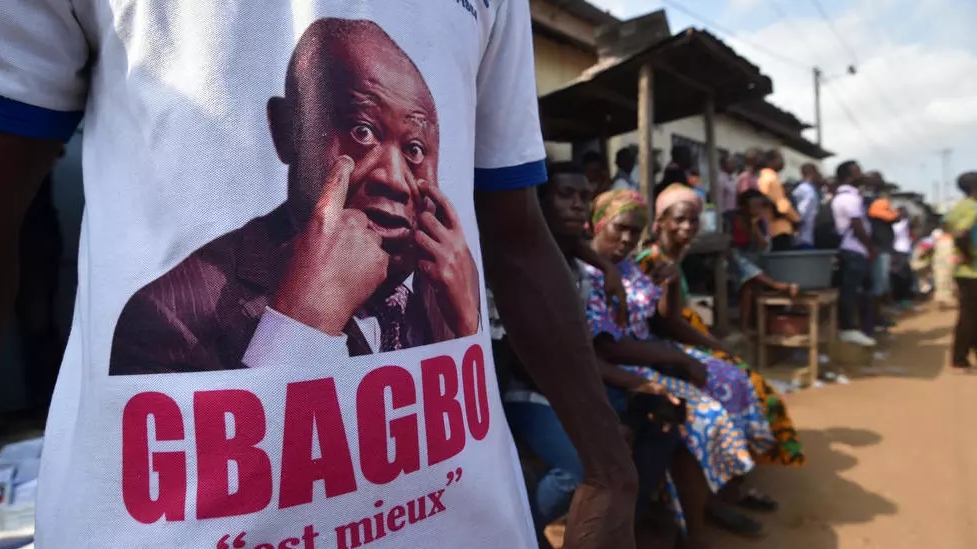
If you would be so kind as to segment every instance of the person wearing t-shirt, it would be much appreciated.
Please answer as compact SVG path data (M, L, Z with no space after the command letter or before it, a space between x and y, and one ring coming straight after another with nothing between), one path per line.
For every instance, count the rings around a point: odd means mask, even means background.
M103 1L36 0L7 7L0 21L0 161L7 184L0 205L0 322L6 323L16 279L16 226L62 145L85 115L85 218L74 323L50 411L38 487L37 549L72 547L344 546L530 548L536 544L520 468L502 415L487 329L482 329L485 283L490 283L513 346L580 454L585 476L569 510L567 548L632 548L636 473L601 381L574 285L540 211L534 187L546 179L533 73L531 18L527 0L457 3L296 1L229 10L187 0L142 5L136 11ZM374 300L420 321L385 323L386 311L368 309ZM351 352L352 320L370 352ZM118 374L153 371L154 375L108 375L115 356ZM411 333L419 324L432 330L415 339Z
M893 323L882 316L882 307L889 297L891 288L890 279L894 241L895 237L893 228L893 224L901 218L900 214L892 205L888 197L884 194L883 189L885 182L881 173L877 171L872 171L865 174L866 180L866 200L868 217L872 227L872 239L878 255L873 262L873 293L875 301L876 323L882 326L889 326Z
M760 171L757 183L758 189L769 198L771 205L769 213L769 227L772 251L785 251L793 248L793 242L794 224L799 223L801 219L787 195L781 182L778 173L784 169L784 160L781 153L775 149L767 152L765 162L765 167Z
M958 317L954 332L951 365L957 372L973 372L970 356L971 351L977 352L977 309L974 305L977 300L977 241L975 233L977 229L977 172L971 171L959 176L957 182L959 190L964 194L964 198L958 202L944 218L944 222L953 239L958 259L953 268L953 277L959 293Z
M911 309L913 305L913 275L910 263L913 244L912 227L913 223L906 208L901 205L898 209L901 218L892 225L894 234L891 275L892 296L898 306L904 309Z
M801 221L797 233L794 246L799 249L813 249L815 242L815 228L817 215L821 201L819 190L822 183L822 176L816 165L812 163L806 163L800 168L803 180L796 185L792 192Z
M757 148L749 148L744 152L743 169L736 179L736 193L740 194L750 189L758 189L757 181L758 175L763 166L763 154L761 150Z
M852 160L840 163L836 170L837 187L830 204L836 232L841 238L838 254L838 268L840 283L838 307L839 340L862 346L874 347L877 343L870 335L874 332L871 261L875 258L876 252L871 239L871 227L868 221L861 193L857 186L862 184L863 177L859 164Z
M612 190L624 189L639 190L639 184L632 176L635 166L637 158L637 147L633 145L618 149L615 158L615 163L618 170L613 181Z

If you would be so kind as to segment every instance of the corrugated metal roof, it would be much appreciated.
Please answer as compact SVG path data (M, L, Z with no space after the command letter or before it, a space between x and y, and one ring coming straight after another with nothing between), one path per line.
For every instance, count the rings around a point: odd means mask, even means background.
M667 39L626 57L603 60L567 85L540 98L540 110L547 139L565 141L625 133L637 129L637 81L640 67L650 61L658 73L654 79L655 123L662 123L701 113L707 96L713 95L718 111L738 102L760 99L772 92L772 82L758 67L739 55L712 34L702 30L690 28Z

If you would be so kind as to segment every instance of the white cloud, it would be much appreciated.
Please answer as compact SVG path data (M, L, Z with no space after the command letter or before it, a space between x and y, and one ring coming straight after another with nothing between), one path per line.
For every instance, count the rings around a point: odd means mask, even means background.
M977 34L972 29L977 17L977 3L972 0L854 0L835 14L832 22L848 47L842 45L829 24L820 18L809 2L793 0L704 0L683 5L715 22L740 31L732 37L717 29L711 29L774 80L774 93L768 99L808 122L815 121L811 66L820 66L826 78L822 90L822 114L825 147L838 154L825 162L829 169L844 159L857 158L868 168L878 169L906 189L927 192L942 175L936 151L947 147L954 150L950 176L977 166L977 78ZM659 8L662 2L645 0L592 0L619 15L633 16ZM704 23L675 10L667 10L674 29L689 23L702 27ZM754 21L786 13L788 18L758 29ZM856 75L846 75L846 67L853 62L858 66ZM824 2L830 8L838 3Z
M864 9L850 9L833 22L857 58L857 75L846 75L846 68L853 58L825 21L819 18L793 18L729 39L732 46L758 64L774 81L774 93L769 99L806 120L814 121L813 75L802 67L807 64L820 66L826 77L821 91L824 146L838 155L827 163L829 167L847 158L857 158L868 168L881 169L889 179L908 189L924 192L930 190L933 180L941 177L935 151L947 147L955 149L954 164L961 172L977 159L977 144L970 138L977 130L977 55L973 50L930 42L924 38L938 32L946 15L928 6L929 19L918 20L920 41L904 44L894 43L879 27L879 21L867 18ZM790 66L769 53L801 61L801 67ZM760 51L746 42L762 45L766 51Z
M740 12L750 10L756 8L760 5L763 0L729 0L729 8L735 11L739 11Z

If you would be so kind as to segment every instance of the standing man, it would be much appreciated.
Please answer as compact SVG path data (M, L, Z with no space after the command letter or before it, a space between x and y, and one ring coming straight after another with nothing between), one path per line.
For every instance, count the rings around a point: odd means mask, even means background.
M974 233L977 228L977 172L967 172L958 177L957 184L965 198L958 202L944 218L947 228L952 234L955 246L960 259L954 267L954 278L959 291L958 319L955 327L951 365L957 372L972 372L970 357L971 350L977 352L977 278L977 240Z
M536 548L522 475L501 410L485 321L485 285L490 283L512 344L578 450L585 475L569 511L567 548L632 548L636 473L601 381L574 285L540 211L535 187L546 179L534 81L530 9L527 0L440 2L304 0L250 4L236 9L188 0L123 5L107 1L34 0L4 5L0 33L0 321L7 321L17 277L17 226L62 145L85 115L86 214L74 325L48 419L37 506L37 549L93 545L108 549L135 547L361 547Z
M754 147L746 150L744 154L743 168L736 180L736 187L737 195L751 189L758 189L757 179L763 163L762 152L760 149Z
M876 255L870 233L871 228L867 218L862 195L857 186L861 184L863 176L859 164L852 160L840 163L835 172L838 186L830 203L836 230L841 237L840 247L838 253L840 282L839 303L839 340L867 347L874 347L877 343L870 335L874 329L873 320L871 262Z
M719 186L722 198L721 197L724 217L730 217L734 215L737 209L736 175L737 161L734 156L727 154L720 159L720 171L718 176Z
M637 147L633 145L629 146L619 149L616 154L615 163L618 171L615 175L612 187L612 190L626 189L639 191L639 183L633 177L633 173L637 158Z
M812 163L805 163L801 168L802 181L797 184L792 192L801 221L797 233L794 246L799 249L814 249L815 239L814 240L816 220L821 201L819 190L822 184L822 176L817 166Z
M893 207L885 192L885 181L881 173L877 171L866 172L865 197L869 219L872 227L872 236L874 247L879 252L872 265L873 291L876 324L882 329L895 324L883 315L883 307L889 300L891 288L890 275L891 271L895 234L893 228L894 223L901 218L900 212Z
M766 155L766 166L760 171L757 183L759 190L767 196L771 203L770 210L771 251L786 251L793 248L794 236L794 225L802 220L787 196L778 174L784 167L784 161L780 152L776 150L769 150Z

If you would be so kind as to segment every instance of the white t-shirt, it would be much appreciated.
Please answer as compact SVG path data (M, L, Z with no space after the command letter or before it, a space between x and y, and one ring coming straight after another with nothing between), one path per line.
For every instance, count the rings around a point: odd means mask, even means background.
M0 8L0 133L67 139L84 113L84 172L86 207L79 250L79 284L73 325L46 432L37 515L37 548L222 547L261 549L452 547L522 549L536 546L519 465L504 418L494 376L473 193L529 187L545 180L527 0L302 0L234 3L191 0L5 0Z
M912 238L910 228L910 222L908 218L903 218L893 224L894 239L893 248L896 252L908 254L912 249Z

